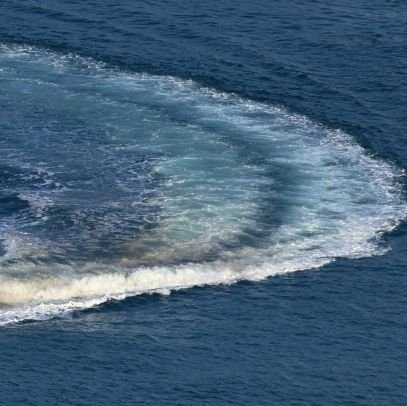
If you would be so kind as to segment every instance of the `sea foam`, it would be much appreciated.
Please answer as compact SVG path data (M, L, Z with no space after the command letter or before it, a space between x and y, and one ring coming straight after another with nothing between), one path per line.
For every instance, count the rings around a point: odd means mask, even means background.
M257 281L275 275L320 267L340 257L353 258L381 254L388 249L380 237L396 227L407 215L401 182L402 172L393 165L372 156L343 131L328 129L286 109L205 88L194 82L171 77L125 72L96 61L74 55L62 55L31 47L2 45L0 49L0 77L4 79L1 90L22 109L42 109L60 120L71 120L64 130L71 140L52 131L47 140L55 143L56 155L41 150L44 133L33 133L30 140L38 138L38 142L25 146L25 153L43 161L44 173L52 173L52 182L43 182L34 187L23 183L16 192L31 205L28 209L10 217L0 226L6 252L0 271L0 325L28 319L45 319L96 305L112 299L119 300L136 294L161 293L203 285L231 284L243 280ZM63 224L71 224L50 237L62 212L66 212ZM7 165L17 165L21 152L8 150L10 158ZM112 189L98 187L98 176L111 181ZM73 140L81 140L88 136L77 151ZM5 140L1 149L10 148ZM79 259L83 252L91 254ZM104 133L103 144L98 136Z

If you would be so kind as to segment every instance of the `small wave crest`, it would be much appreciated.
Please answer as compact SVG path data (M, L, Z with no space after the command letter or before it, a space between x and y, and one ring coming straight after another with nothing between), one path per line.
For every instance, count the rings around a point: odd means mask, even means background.
M276 265L266 263L254 265L241 260L227 262L219 261L196 264L191 263L173 266L141 267L132 271L120 272L114 269L106 270L99 274L94 274L59 277L35 278L28 280L11 279L0 277L0 303L7 306L0 311L0 326L29 319L45 320L51 317L60 316L72 311L84 309L112 300L121 300L131 296L157 293L166 295L173 291L199 286L209 285L232 284L242 280L258 281L270 276L321 266L329 260L320 259L300 264L296 260Z

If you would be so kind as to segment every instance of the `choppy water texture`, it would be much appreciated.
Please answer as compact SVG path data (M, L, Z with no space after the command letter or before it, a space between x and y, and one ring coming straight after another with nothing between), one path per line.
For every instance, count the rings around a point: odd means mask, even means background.
M407 146L403 135L407 124L405 27L407 8L402 3L270 2L250 5L231 3L102 3L32 1L0 3L0 240L0 331L2 371L0 402L38 404L142 403L207 404L404 404L407 353L405 347L405 218L407 214L404 179Z

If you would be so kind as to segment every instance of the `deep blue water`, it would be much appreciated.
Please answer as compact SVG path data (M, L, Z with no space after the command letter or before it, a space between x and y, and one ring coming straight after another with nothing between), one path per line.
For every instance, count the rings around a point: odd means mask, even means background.
M26 1L0 1L0 404L56 405L121 404L404 405L407 399L407 275L407 233L404 171L407 167L407 3L400 1L189 1Z

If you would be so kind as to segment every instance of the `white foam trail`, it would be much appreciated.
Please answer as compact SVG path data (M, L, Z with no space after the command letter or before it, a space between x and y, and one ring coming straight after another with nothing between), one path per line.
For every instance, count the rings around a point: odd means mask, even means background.
M100 122L108 114L114 125L123 125L121 137L128 137L136 120L146 120L151 127L141 127L138 136L141 141L159 145L165 158L156 161L154 170L165 179L161 192L153 203L159 205L164 213L159 227L149 230L139 239L128 244L129 257L109 266L101 263L62 265L55 264L43 265L22 262L0 269L0 325L31 319L44 319L100 304L110 299L122 299L129 296L154 292L165 294L175 290L204 285L232 284L242 280L261 280L270 276L319 267L340 257L357 258L384 253L386 249L379 244L381 236L395 227L407 216L407 207L400 182L403 173L391 165L371 156L345 133L326 129L301 116L290 114L283 109L202 88L190 81L183 81L175 78L123 73L91 60L71 55L63 56L29 47L0 46L6 61L15 60L28 64L27 73L38 68L40 75L55 78L61 73L79 81L81 91L91 82L88 96L94 101L82 103L83 95L68 88L60 91L69 95L71 103L63 103L57 108L87 111ZM265 211L265 223L271 215L264 207L276 203L284 206L279 223L272 226L270 231L257 221L258 215ZM41 218L53 203L25 193L21 197L28 200ZM243 235L255 240L257 231L262 231L261 244L248 243L242 248L221 249L226 242L234 242ZM188 125L175 124L158 108L163 105L169 110L176 105L181 122L188 121ZM9 237L8 249L15 257L26 249L19 238ZM241 156L241 142L249 142L256 156L251 160ZM195 256L202 258L216 248L216 260L197 263L187 259ZM142 107L124 109L117 99L127 96L132 103L137 101ZM285 172L294 172L293 180L278 188L278 177ZM179 265L139 266L140 258L149 263L170 263ZM45 86L47 82L33 77L36 86ZM194 147L182 149L187 142Z
M329 261L323 258L299 265L297 259L276 265L265 263L256 265L248 264L243 261L231 261L227 263L220 261L209 263L194 264L190 263L176 266L142 267L124 274L116 272L82 276L76 279L60 278L32 279L28 281L20 281L1 278L0 303L6 303L12 308L6 308L0 312L0 326L29 319L43 320L70 312L98 305L112 299L121 300L131 296L156 293L167 294L173 291L199 286L208 285L232 284L242 280L258 281L267 277L320 266Z

